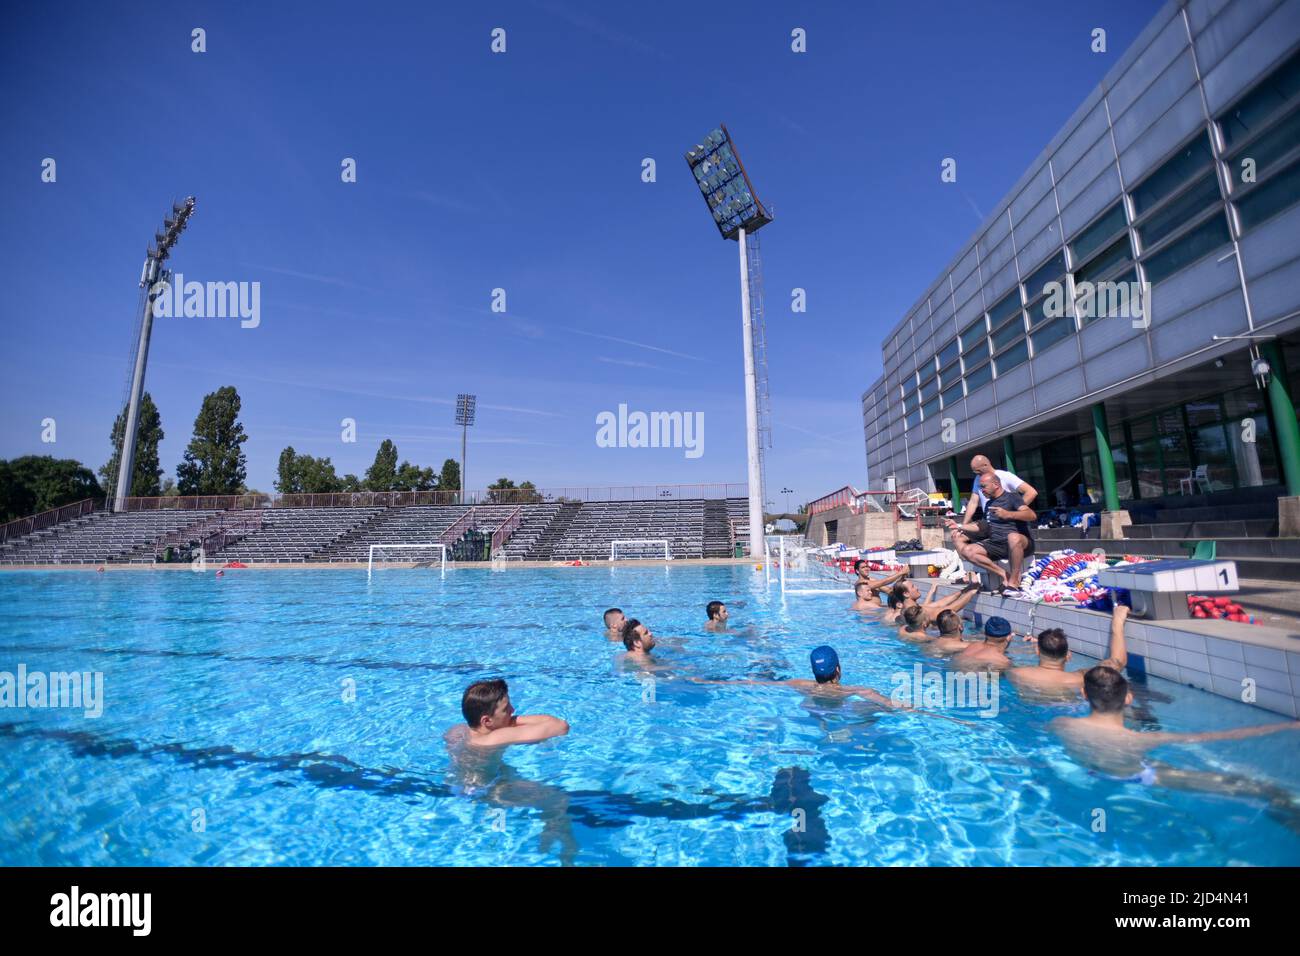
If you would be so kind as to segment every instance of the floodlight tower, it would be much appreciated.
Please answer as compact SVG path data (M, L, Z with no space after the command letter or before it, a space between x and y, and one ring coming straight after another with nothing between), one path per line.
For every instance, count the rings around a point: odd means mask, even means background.
M736 239L739 250L747 438L749 535L750 555L756 557L764 553L764 501L760 413L754 315L751 300L751 284L762 286L749 262L749 247L758 229L772 221L772 216L757 197L724 123L684 154L723 239Z
M465 504L466 474L466 462L467 428L475 423L476 411L476 395L461 393L457 397L455 422L462 427L462 448L460 478L460 504Z
M139 284L144 291L139 335L133 368L126 418L116 480L116 487L112 510L117 511L125 510L133 478L135 443L152 327L154 302L162 292L162 285L170 281L172 273L161 266L187 225L195 206L195 197L189 196L181 203L173 203L170 217L164 219L164 232L154 234L154 245L148 247Z

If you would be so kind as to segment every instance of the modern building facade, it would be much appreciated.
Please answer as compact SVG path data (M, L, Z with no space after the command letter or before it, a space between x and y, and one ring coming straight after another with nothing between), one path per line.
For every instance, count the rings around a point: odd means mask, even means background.
M1130 502L1226 492L1300 496L1300 437L1293 400L1300 378L1300 0L1170 0L1043 151L977 232L883 342L883 375L862 396L869 488L908 488L969 494L969 457L981 452L1030 480L1051 503L1074 504L1084 494L1115 512Z

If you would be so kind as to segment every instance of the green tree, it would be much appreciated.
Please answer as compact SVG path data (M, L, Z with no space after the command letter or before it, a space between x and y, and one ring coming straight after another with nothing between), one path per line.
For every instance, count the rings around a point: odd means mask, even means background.
M397 470L392 490L403 490L426 491L436 489L438 482L438 478L432 468L421 468L404 460Z
M515 482L503 476L488 486L488 501L496 503L502 503L511 501L516 488Z
M330 457L317 458L309 455L297 455L290 445L282 451L278 466L278 476L274 486L280 494L320 494L344 491L343 482L338 478Z
M461 489L461 475L459 463L454 459L448 458L443 463L437 486L439 490L446 492L455 492Z
M511 498L511 501L517 503L535 503L542 502L543 498L541 494L537 492L535 485L530 481L524 481L519 484L517 494Z
M205 396L194 426L193 436L177 469L178 487L181 495L226 495L239 493L246 479L246 459L241 446L248 439L238 418L242 403L234 386L225 386Z
M0 520L7 521L56 508L88 498L104 497L104 493L92 471L74 459L56 459L51 456L27 456L7 461L0 461Z
M163 471L159 462L159 445L164 436L159 412L150 394L144 391L141 401L138 418L132 481L128 494L133 497L153 497L163 494L160 482ZM110 434L111 457L99 470L98 474L103 487L111 494L115 493L118 468L120 463L127 410L124 408L115 421Z
M372 466L367 470L364 483L367 490L380 492L393 490L397 481L398 451L394 443L389 439L385 439L381 444L377 452Z

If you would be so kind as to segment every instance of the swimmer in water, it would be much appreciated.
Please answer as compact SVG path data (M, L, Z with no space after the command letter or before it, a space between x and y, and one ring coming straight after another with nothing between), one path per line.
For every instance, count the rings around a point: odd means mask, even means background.
M1006 653L1012 637L1012 630L1009 622L1002 617L993 616L986 619L984 627L985 640L981 642L971 642L952 656L951 661L956 667L965 670L1001 670L1011 667L1012 663Z
M1041 631L1036 638L1026 637L1037 642L1038 665L1017 667L1008 672L1008 679L1022 691L1031 691L1041 696L1077 698L1083 690L1084 674L1082 670L1066 671L1065 666L1072 656L1065 633L1059 627ZM1117 648L1124 646L1124 628L1130 609L1123 605L1116 605L1112 613L1109 657L1100 664L1122 672L1124 665L1117 656Z
M708 603L706 607L707 622L704 626L707 631L726 631L729 614L727 607L723 602L715 600Z
M612 640L621 640L621 632L625 619L624 612L618 608L610 608L604 612L603 619L606 630L606 636Z
M868 562L860 558L856 566L858 576L854 589L856 599L851 609L857 611L884 609L885 605L881 598L881 593L891 588L903 580L908 575L906 569L877 580L869 578Z
M1244 739L1268 734L1300 730L1300 721L1285 721L1224 731L1193 733L1145 732L1132 730L1125 725L1124 708L1133 701L1128 683L1121 671L1128 661L1122 626L1113 629L1109 660L1091 668L1083 674L1083 692L1091 711L1084 717L1057 717L1047 726L1060 738L1068 754L1081 765L1116 780L1242 797L1264 797L1274 808L1284 810L1283 822L1294 829L1299 825L1295 795L1275 785L1231 774L1188 770L1146 760L1147 751L1163 745Z
M568 734L569 724L562 719L547 715L533 715L517 716L511 703L506 681L500 678L473 682L464 692L461 706L465 724L453 727L443 736L450 750L464 748L469 749L496 750L514 744L531 744Z
M939 630L939 636L927 644L926 651L937 654L952 654L962 651L969 643L963 639L963 623L961 618L955 611L945 610L937 614L936 623Z

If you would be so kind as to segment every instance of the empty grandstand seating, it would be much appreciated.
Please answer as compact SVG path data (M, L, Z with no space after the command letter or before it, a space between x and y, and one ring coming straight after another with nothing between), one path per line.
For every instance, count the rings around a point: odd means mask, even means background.
M723 557L731 555L731 519L747 516L745 500L673 499L601 502L561 502L465 506L423 505L352 507L271 507L257 511L261 523L230 521L240 530L220 552L209 552L209 558L247 563L366 562L371 545L436 543L449 531L459 538L468 527L491 535L522 507L520 520L499 551L509 560L607 560L613 540L667 539L673 558ZM198 538L227 519L253 512L204 510L168 510L116 513L100 511L72 518L0 545L0 565L151 563L164 544L185 542L191 529Z

